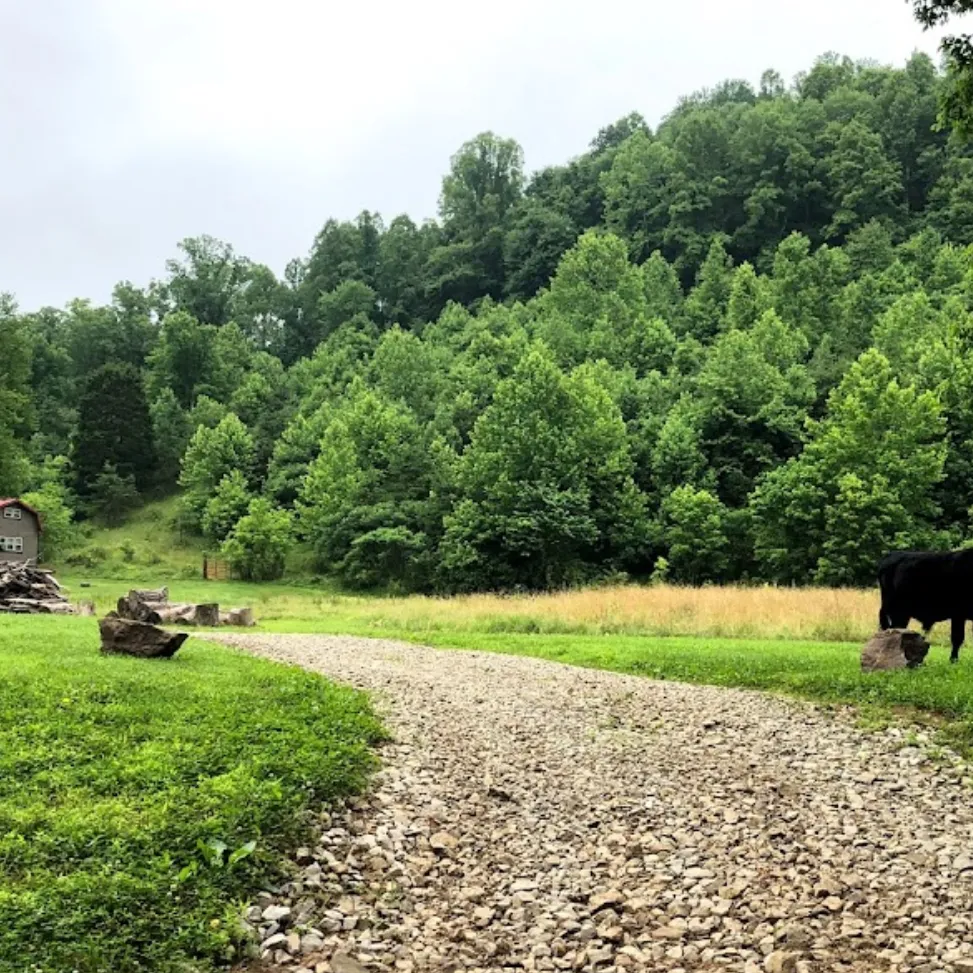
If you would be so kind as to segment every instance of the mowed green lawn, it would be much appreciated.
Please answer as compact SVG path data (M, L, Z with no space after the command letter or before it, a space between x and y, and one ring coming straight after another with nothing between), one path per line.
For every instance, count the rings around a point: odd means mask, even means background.
M373 761L371 747L383 733L364 696L297 669L263 661L191 639L171 661L101 657L95 619L0 616L0 973L84 973L204 970L237 954L241 904L277 873L283 853L303 837L305 809L363 788Z

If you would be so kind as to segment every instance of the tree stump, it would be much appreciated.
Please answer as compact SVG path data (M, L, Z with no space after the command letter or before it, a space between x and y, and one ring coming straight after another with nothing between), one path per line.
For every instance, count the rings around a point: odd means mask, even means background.
M215 603L209 603L205 604L200 604L195 606L195 612L194 623L200 626L209 627L217 627L220 622L220 618L219 605Z
M124 654L144 658L171 658L188 638L188 633L171 633L147 623L116 617L107 616L99 621L102 642L101 651L106 654Z
M226 626L249 627L255 625L252 608L248 607L244 607L220 613L220 624Z
M891 629L877 632L863 647L861 655L861 667L863 671L878 671L917 667L923 662L929 649L929 643L920 632L903 629Z

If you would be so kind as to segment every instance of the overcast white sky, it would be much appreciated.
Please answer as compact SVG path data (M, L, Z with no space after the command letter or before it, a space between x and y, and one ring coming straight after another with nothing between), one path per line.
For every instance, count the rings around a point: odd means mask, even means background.
M239 251L280 271L291 257L305 254L326 217L350 218L364 208L420 218L435 215L440 179L459 144L485 129L520 140L529 170L577 156L602 126L635 109L654 125L679 96L731 76L757 81L765 68L775 68L789 80L826 50L901 65L916 48L936 55L937 36L922 33L905 0L684 0L680 4L647 0L493 0L482 5L446 0L131 0L0 0L0 230L0 289L14 292L25 310L82 296L103 302L120 278L143 284L161 274L179 239L205 232L227 240Z

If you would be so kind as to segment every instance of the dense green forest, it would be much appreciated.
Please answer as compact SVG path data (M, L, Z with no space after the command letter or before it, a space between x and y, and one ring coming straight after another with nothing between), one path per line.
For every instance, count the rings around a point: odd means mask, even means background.
M185 240L161 278L143 287L120 282L106 307L83 301L21 314L11 296L0 304L0 495L23 494L46 514L48 554L71 547L72 518L114 522L143 497L179 490L184 529L197 532L253 579L280 576L291 545L302 544L320 568L350 585L445 591L552 586L626 575L693 583L753 579L790 583L871 584L876 559L890 546L958 546L973 536L973 149L935 121L954 80L917 54L900 70L827 55L791 84L768 71L757 88L737 80L683 99L654 131L635 113L603 128L580 158L527 176L519 144L486 132L459 148L442 183L439 220L422 223L363 212L353 222L326 221L306 258L292 260L282 278L209 236Z

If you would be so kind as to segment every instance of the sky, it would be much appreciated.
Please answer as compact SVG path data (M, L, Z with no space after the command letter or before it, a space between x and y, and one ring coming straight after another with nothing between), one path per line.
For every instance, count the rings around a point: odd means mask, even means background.
M119 279L142 285L162 275L181 238L209 233L280 273L291 258L305 255L326 218L350 219L366 207L388 218L405 211L418 220L435 215L440 182L452 155L465 140L487 129L521 142L529 171L581 154L601 127L634 110L655 125L681 96L731 77L756 81L770 67L789 80L827 51L901 66L915 49L937 56L938 35L921 31L906 0L818 0L792 4L774 0L684 0L677 4L646 0L493 0L483 6L449 0L361 0L339 4L324 0L0 0L0 231L0 291L11 291L25 311L82 297L104 303Z

